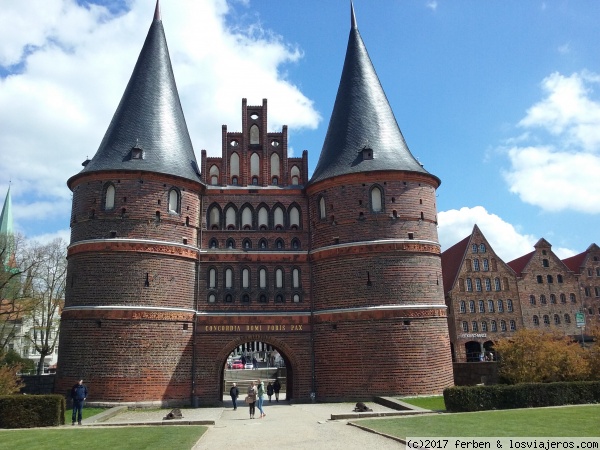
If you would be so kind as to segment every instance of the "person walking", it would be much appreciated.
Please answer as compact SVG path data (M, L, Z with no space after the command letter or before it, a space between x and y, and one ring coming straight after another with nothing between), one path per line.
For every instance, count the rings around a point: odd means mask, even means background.
M248 403L249 407L249 409L250 419L254 419L257 393L256 387L254 382L251 382L251 384L248 388L247 392L246 403Z
M273 388L276 400L277 403L279 400L279 394L281 387L281 385L278 379L276 379L274 383Z
M266 416L264 412L262 407L264 398L265 390L264 383L260 380L262 379L258 379L257 384L257 406L260 412L261 413L259 418L262 418Z
M271 403L272 399L271 399L274 392L273 386L271 382L268 382L267 388L266 389L267 395L269 398L269 403Z
M71 398L73 403L72 420L72 425L75 425L75 422L77 419L78 425L82 425L82 413L84 401L86 400L88 393L87 387L83 384L83 380L79 380L71 389Z
M236 383L233 383L231 388L230 390L230 394L232 401L234 410L237 410L237 399L239 395L239 390L237 387Z

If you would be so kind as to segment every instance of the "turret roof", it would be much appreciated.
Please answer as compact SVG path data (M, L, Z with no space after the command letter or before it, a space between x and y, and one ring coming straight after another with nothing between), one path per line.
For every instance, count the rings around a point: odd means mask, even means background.
M154 172L179 176L195 181L199 181L199 171L180 101L171 64L163 26L159 12L159 5L157 0L154 18L132 74L123 96L103 139L94 157L84 163L84 168L79 174L102 171L119 170Z
M321 154L310 183L345 174L386 170L408 171L429 174L411 153L407 146L379 80L357 27L353 6L351 4L351 27L345 60L336 99ZM363 158L363 149L372 149L372 158Z

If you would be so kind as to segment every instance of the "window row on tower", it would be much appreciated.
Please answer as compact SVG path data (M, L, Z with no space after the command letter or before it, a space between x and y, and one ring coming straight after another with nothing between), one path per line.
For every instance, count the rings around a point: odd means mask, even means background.
M240 157L237 152L233 152L229 158L229 170L228 179L222 184L226 184L235 186L240 185ZM270 156L269 161L269 170L270 178L267 184L275 186L280 185L281 175L280 155L274 151ZM249 184L257 186L262 184L261 165L259 152L252 152L250 155L250 177ZM210 185L219 185L221 177L220 169L215 163L209 167L209 175ZM293 164L289 172L289 178L291 181L291 185L299 185L301 180L299 167ZM238 141L232 140L229 144L237 146ZM271 145L275 144L279 145L279 141L273 140Z
M260 238L257 243L256 248L260 250L268 250L270 247L267 238ZM286 246L285 241L281 238L277 238L274 243L273 249L278 250L286 250ZM237 249L237 241L233 238L228 238L225 242L225 250ZM253 247L252 239L246 238L242 240L241 247L244 250L251 250ZM301 246L300 240L297 238L293 238L290 243L289 248L292 250L300 250ZM219 240L215 238L211 238L208 245L209 249L216 249L220 248Z
M301 287L300 268L293 268L288 275L289 279L286 280L286 273L283 268L278 268L270 275L266 268L259 268L256 272L254 281L252 277L251 269L246 267L241 269L237 274L239 278L236 284L236 274L233 268L228 267L219 275L218 271L215 267L208 268L207 279L207 289L217 289L220 285L227 289L234 289L234 287L245 289L252 287L256 287L260 289L265 289L270 288L281 289L287 286L296 289ZM272 280L268 280L271 276Z
M173 214L181 214L181 193L179 189L174 187L168 189L167 203L166 207L168 213ZM112 182L109 182L104 185L103 192L103 207L105 211L110 211L115 209L116 205L116 200L117 190L115 186ZM122 198L122 203L125 204L127 200L127 196ZM161 201L159 198L157 204L161 206Z
M271 208L263 204L256 209L247 203L240 208L232 204L228 204L223 210L219 204L213 204L208 208L207 217L207 226L209 230L235 230L239 229L246 230L282 230L286 229L297 230L301 228L301 214L299 206L295 204L291 205L286 209L283 205L277 205Z
M257 294L254 294L250 292L242 292L239 296L234 292L227 292L223 294L220 294L216 292L209 292L207 298L208 303L215 303L222 300L225 303L235 303L238 301L244 304L249 304L254 301L260 303L270 303L270 294L267 292L261 292ZM273 298L274 303L285 303L290 300L293 303L300 303L302 300L302 293L298 292L293 293L289 296L282 292L277 292Z
M482 280L481 278L475 278L474 280L470 278L462 279L462 278L458 280L459 284L459 288L461 292L465 291L470 292L476 291L477 292L488 291L492 291L492 284L494 291L510 290L509 285L508 278L503 278L502 283L499 277L497 277L492 280L491 278L486 278Z

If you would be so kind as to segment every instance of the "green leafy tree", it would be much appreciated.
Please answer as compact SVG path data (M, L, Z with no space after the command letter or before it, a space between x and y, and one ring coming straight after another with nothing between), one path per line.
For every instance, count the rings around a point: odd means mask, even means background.
M589 380L591 376L589 361L586 357L586 350L568 337L556 332L533 330L521 330L510 337L499 341L495 346L500 358L499 377L509 383Z
M18 374L21 369L21 365L17 363L7 364L2 363L6 358L5 354L0 353L0 395L9 395L18 393L24 384Z

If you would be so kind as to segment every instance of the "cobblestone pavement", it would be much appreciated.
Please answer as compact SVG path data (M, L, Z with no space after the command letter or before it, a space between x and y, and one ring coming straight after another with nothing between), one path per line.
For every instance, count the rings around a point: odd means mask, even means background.
M307 449L316 450L321 448L350 450L355 449L375 448L384 450L389 449L405 449L404 445L392 439L362 430L349 425L347 420L331 420L331 414L351 414L354 403L300 404L289 405L285 402L271 403L264 403L265 418L250 419L248 408L243 402L235 412L231 407L186 409L182 409L183 421L214 421L216 425L212 425L192 449L224 449L239 446L245 450L262 449L269 447L291 449ZM170 410L161 410L133 410L127 411L107 420L104 424L161 423L163 418ZM378 404L368 404L376 413L393 411Z

